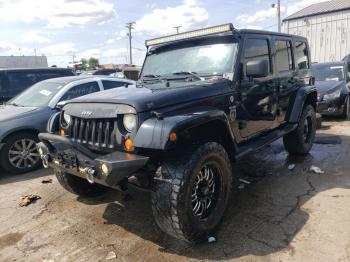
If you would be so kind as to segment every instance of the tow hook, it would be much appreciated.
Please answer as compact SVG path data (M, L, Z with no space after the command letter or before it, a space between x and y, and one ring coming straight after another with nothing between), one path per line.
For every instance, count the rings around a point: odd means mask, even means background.
M85 175L88 182L92 184L96 183L95 182L95 170L93 168L87 167L85 168L79 168L79 172Z

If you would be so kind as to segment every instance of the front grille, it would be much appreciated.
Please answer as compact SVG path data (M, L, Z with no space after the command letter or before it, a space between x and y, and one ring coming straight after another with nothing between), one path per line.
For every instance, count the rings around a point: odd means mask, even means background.
M93 146L97 147L108 148L113 148L116 142L116 138L114 130L116 129L117 124L116 119L84 119L73 117L72 120L72 124L68 131L68 135L72 140L76 142Z

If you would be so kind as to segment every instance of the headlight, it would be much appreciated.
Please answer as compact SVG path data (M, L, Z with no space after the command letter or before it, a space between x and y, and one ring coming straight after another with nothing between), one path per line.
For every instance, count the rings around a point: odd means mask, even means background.
M65 126L67 126L71 123L72 119L71 116L65 113L63 113L63 118L64 122L63 120Z
M334 92L329 94L325 94L323 98L325 100L333 100L340 97L341 91L342 90L338 90Z
M125 129L129 132L133 132L136 128L137 122L136 115L132 114L125 114L123 118L123 122Z

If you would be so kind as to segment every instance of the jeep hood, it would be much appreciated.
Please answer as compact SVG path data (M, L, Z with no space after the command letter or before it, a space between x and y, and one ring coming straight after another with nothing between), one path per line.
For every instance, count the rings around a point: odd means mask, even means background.
M95 93L72 100L68 103L103 103L124 104L129 105L135 108L138 113L150 110L153 110L178 104L185 103L201 99L213 97L221 94L227 90L231 82L225 79L215 80L216 81L211 80L194 82L189 83L180 87L172 88L167 88L151 89L144 87L134 87L136 86L123 87Z
M343 81L317 81L316 80L315 85L317 89L318 94L322 96L327 93L330 93L342 88L345 84L345 82Z
M39 111L39 108L35 107L22 107L10 105L1 105L0 108L0 122L6 121L9 120L13 120L21 118L33 113L35 111Z

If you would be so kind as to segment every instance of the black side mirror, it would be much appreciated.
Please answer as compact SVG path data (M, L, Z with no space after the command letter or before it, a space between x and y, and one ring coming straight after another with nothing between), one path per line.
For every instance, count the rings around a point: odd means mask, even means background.
M265 77L269 75L269 61L266 59L263 59L259 60L254 60L247 62L246 67L246 73L247 77L259 78L260 77Z

